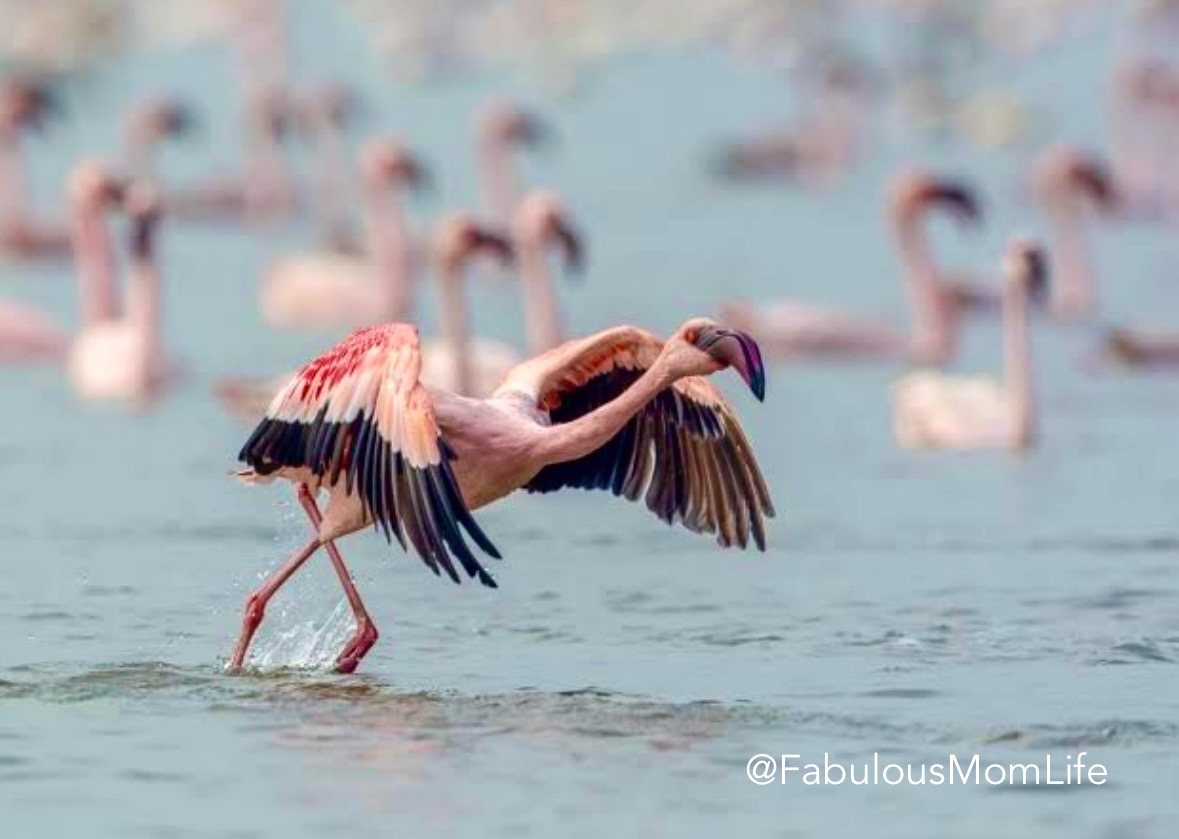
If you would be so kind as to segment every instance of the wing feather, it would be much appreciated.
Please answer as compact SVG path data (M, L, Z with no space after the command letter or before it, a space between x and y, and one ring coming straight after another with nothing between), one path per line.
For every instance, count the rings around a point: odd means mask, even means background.
M430 570L459 582L455 559L469 576L492 588L496 584L466 544L467 537L492 558L501 556L467 509L450 464L455 456L440 434L429 394L418 380L421 362L417 330L411 326L395 324L361 329L302 369L276 395L265 416L244 445L238 457L263 475L282 468L305 469L329 487L343 483L344 493L358 496L368 517L391 543L395 538L405 550L411 546Z
M602 489L636 502L641 497L650 511L669 524L679 521L691 530L715 535L720 545L746 547L751 537L758 549L765 550L765 518L773 517L774 509L757 461L732 409L712 384L702 377L687 377L659 394L602 447L579 459L545 467L524 487L530 492L550 492L563 488ZM613 400L635 383L663 349L661 339L632 327L619 327L557 348L518 367L502 389L527 392L548 413L554 425L570 422Z

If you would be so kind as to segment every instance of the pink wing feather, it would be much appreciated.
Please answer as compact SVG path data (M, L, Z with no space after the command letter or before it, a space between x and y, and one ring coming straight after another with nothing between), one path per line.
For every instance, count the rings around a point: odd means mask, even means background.
M406 537L427 565L438 574L440 565L455 582L460 580L451 560L452 553L470 576L493 588L496 584L467 547L462 530L486 553L498 559L500 554L477 525L464 502L450 466L453 455L439 432L430 395L418 381L421 364L419 337L414 326L394 324L363 328L301 369L274 398L265 416L238 455L261 475L283 468L306 468L329 486L344 481L346 493L358 495L375 525L406 547Z

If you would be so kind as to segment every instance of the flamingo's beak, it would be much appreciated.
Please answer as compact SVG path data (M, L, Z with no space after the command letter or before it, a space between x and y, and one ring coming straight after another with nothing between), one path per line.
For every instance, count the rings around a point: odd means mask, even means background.
M484 250L491 254L497 261L506 266L513 264L515 256L513 246L507 238L499 234L483 228L477 228L472 232L471 247L473 251Z
M552 225L552 233L562 248L564 255L566 268L575 276L579 276L583 273L585 266L585 253L583 241L576 229L563 219L557 218Z
M105 202L113 206L118 206L123 204L126 200L128 195L129 184L125 178L113 177L105 181L102 186L102 196Z
M751 336L741 331L718 326L709 326L700 330L696 340L696 346L709 354L719 362L736 370L759 401L764 401L765 391L765 370L759 346Z
M1038 303L1045 301L1049 293L1049 271L1047 258L1042 248L1038 247L1032 247L1027 250L1026 257L1028 264L1028 292L1031 299Z
M405 181L413 191L421 195L433 195L436 189L435 180L429 167L416 157L405 159L401 168L401 174Z
M187 137L200 133L202 129L202 123L194 110L186 105L177 103L169 109L165 119L165 132L174 137Z
M549 148L557 145L558 135L549 123L532 113L525 113L520 115L516 127L515 136L518 142L535 149Z
M983 216L981 206L976 193L970 186L962 182L946 180L936 184L928 195L928 201L944 206L947 210L953 214L960 224L973 226L981 222Z
M1117 209L1119 201L1118 191L1113 178L1104 164L1097 160L1085 160L1077 165L1073 171L1073 177L1090 195L1098 208L1104 212L1111 212Z

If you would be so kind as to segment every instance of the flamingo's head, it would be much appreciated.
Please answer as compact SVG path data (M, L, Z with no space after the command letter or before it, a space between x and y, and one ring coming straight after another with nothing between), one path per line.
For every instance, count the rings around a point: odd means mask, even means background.
M127 187L123 203L125 210L130 221L130 251L133 256L142 259L150 258L154 236L162 211L162 201L158 190L146 181L134 181Z
M515 233L519 240L543 243L556 242L562 249L566 267L579 275L584 268L585 256L583 240L570 220L569 213L555 192L538 190L530 193L522 200L516 212Z
M551 145L555 142L556 134L549 124L534 113L526 110L511 101L498 101L492 103L485 108L480 117L480 133L485 143L494 146L522 146L535 149Z
M75 164L69 175L67 189L71 202L80 209L97 211L114 208L122 204L126 194L126 182L105 163L97 159L85 158Z
M436 256L445 267L458 268L477 255L488 254L504 265L510 265L514 258L514 250L509 240L501 234L476 221L473 216L465 213L453 213L437 223L434 234L434 247Z
M359 161L361 172L368 183L384 187L404 184L414 191L427 191L433 186L433 179L428 168L418 156L400 142L387 138L375 138L366 142L360 150Z
M676 332L665 351L670 354L670 360L677 376L706 375L731 367L738 373L758 400L764 400L766 381L764 364L758 343L747 333L727 327L707 318L696 318L687 322Z
M194 110L185 103L175 98L163 97L151 97L140 102L130 112L128 122L128 130L151 141L173 137L177 138L190 135L199 128L200 123Z
M297 112L301 122L307 127L322 123L341 129L353 124L366 113L365 102L357 89L345 83L326 83L309 89L303 97Z
M1104 161L1097 155L1075 147L1063 144L1051 147L1040 155L1033 166L1033 185L1038 198L1045 203L1087 201L1104 214L1116 211L1119 201L1115 181Z
M905 224L915 222L928 211L934 208L942 209L954 218L961 226L973 226L982 222L983 214L981 204L973 187L964 181L919 170L911 170L898 175L893 181L890 197L890 210L895 220Z
M247 120L253 133L278 141L284 139L291 131L297 116L297 110L290 94L282 88L272 87L253 95L247 106Z
M43 129L48 119L61 113L62 109L60 99L52 87L47 83L29 78L8 79L0 85L0 122L12 129L32 128L39 131Z
M1049 272L1048 261L1043 247L1035 240L1028 238L1015 238L1007 245L1002 264L1002 272L1005 282L1011 285L1021 287L1032 302L1041 303L1047 300L1049 289Z

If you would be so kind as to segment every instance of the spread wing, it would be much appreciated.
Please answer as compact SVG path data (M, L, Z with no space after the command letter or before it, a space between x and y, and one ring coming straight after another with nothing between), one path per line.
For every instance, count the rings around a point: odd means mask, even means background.
M720 545L746 547L751 537L759 550L765 547L764 519L775 514L765 481L738 419L720 393L704 378L694 377L681 380L662 392L602 447L582 458L545 467L524 487L531 492L550 492L566 487L608 490L633 501L643 498L648 508L669 524L679 520L692 531L715 534ZM663 341L648 333L625 326L553 350L522 366L505 386L521 388L534 395L539 406L548 409L553 425L571 422L618 397L639 378L659 354Z
M487 554L498 559L500 554L478 526L465 504L449 463L454 456L440 434L430 396L418 380L421 362L418 334L413 326L394 324L361 329L298 372L276 395L265 415L238 456L262 475L284 467L307 468L329 486L343 480L345 492L357 494L375 525L406 547L406 539L435 574L441 569L459 583L452 557L483 584L495 588L495 583L467 546L462 530Z

